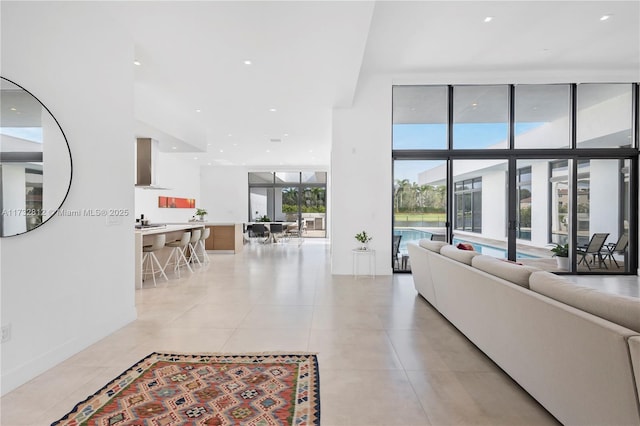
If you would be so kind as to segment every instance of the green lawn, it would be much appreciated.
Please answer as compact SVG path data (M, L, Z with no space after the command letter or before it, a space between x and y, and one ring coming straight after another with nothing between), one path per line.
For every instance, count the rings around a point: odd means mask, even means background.
M394 213L395 221L417 221L434 222L438 221L443 222L446 220L446 215L443 213Z

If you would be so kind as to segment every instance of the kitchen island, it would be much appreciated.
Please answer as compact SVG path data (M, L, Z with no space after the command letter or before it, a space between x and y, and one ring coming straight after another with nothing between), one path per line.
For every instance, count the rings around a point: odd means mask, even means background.
M159 234L166 234L166 242L180 240L184 232L194 229L204 229L203 224L196 222L176 224L168 224L151 226L140 229L135 229L135 288L142 288L142 262L143 254L142 247L146 245L151 245L153 236ZM156 254L161 265L164 265L171 252L171 248L167 247L157 251Z
M204 230L206 228L210 228L210 235L205 242L205 249L209 251L229 253L236 253L242 250L243 245L242 224L236 223L223 223L194 221L185 223L171 223L160 225L153 225L140 229L135 229L135 252L136 256L135 267L135 284L136 288L142 288L142 259L143 255L142 246L151 245L153 236L159 234L166 234L166 243L176 240L180 240L184 232L194 229ZM156 255L163 266L169 256L171 251L169 247L157 251Z

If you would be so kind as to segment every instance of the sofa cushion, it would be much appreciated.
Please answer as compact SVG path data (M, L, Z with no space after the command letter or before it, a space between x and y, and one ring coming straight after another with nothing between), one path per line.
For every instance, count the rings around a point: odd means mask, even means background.
M529 279L532 272L538 271L540 269L506 261L485 255L481 255L473 258L472 262L472 266L490 274L526 288L529 288Z
M540 271L530 275L530 289L551 298L605 319L640 333L640 298L605 293L593 288L581 286L552 273Z
M441 247L440 252L442 255L452 259L468 265L471 265L472 260L474 257L479 255L479 253L474 251L462 250L457 249L454 245L446 245Z
M440 253L441 248L446 245L447 245L447 243L442 241L434 241L427 239L422 239L419 241L419 245L424 248L431 251L438 253Z

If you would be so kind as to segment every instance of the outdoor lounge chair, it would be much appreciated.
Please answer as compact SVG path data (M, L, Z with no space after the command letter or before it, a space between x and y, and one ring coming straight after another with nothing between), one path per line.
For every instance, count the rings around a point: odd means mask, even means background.
M614 254L624 255L628 246L628 236L626 233L622 233L616 243L609 243L604 246L603 255L603 259L605 260L608 258L615 263L616 267L620 268L620 266L615 259Z
M609 233L594 233L587 246L577 247L576 252L577 255L581 256L577 264L584 262L588 269L591 270L590 261L586 258L591 254L594 266L597 257L598 261L598 267L604 265L605 269L607 266L602 255L602 250Z

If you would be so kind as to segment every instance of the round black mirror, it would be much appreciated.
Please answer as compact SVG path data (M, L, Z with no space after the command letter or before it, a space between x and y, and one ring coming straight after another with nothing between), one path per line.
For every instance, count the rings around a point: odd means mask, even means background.
M72 175L72 161L69 146L65 135L54 116L35 96L19 85L0 76L0 236L5 237L18 235L35 229L57 214L69 191Z

